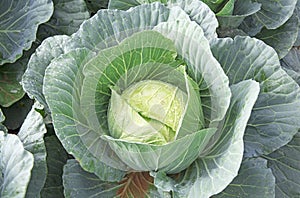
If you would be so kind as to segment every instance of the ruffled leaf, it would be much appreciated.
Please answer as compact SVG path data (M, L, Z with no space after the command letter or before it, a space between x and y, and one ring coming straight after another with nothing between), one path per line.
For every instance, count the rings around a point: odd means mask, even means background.
M267 44L274 48L278 54L278 55L280 59L284 57L287 54L294 44L297 38L299 29L299 20L295 14L290 17L288 21L278 28L270 30L265 28L262 29L255 37L263 41Z
M258 156L270 153L288 143L300 128L300 100L299 102L300 92L299 87L296 82L281 69L277 54L273 49L257 39L237 36L234 40L230 39L220 39L212 44L212 50L214 55L220 63L229 78L230 83L233 84L248 79L254 79L260 83L260 93L250 117L244 138L245 142L245 156Z
M299 196L300 192L300 188L299 187L300 183L299 179L300 175L300 162L299 164L300 156L300 133L298 132L294 137L291 142L267 156L263 156L268 160L268 167L271 168L276 180L276 187L275 189L276 197L295 197Z
M300 85L300 53L299 49L295 48L292 48L286 56L281 60L281 64L284 70Z
M42 24L39 28L38 34L38 38L41 40L50 36L61 34L70 35L77 31L82 22L90 18L90 15L87 9L87 6L84 0L53 0L54 6L54 11L52 16L49 21L48 21L44 24Z
M6 64L0 67L0 105L4 107L8 107L10 106L22 98L25 94L20 83L22 76L23 75L26 68L26 65L28 61L28 57L25 57L20 59L16 62L11 64Z
M258 2L253 2L250 0L236 0L234 4L234 7L232 15L218 16L218 20L221 28L231 28L229 29L237 28L243 21L246 17L251 15L257 12L261 9L261 4L257 3Z
M13 0L9 1L5 0L0 2L0 14L1 12L0 21L0 65L3 65L5 63L12 63L22 56L23 50L27 50L31 47L32 43L36 38L37 29L39 25L49 20L52 14L53 10L53 4L51 0L41 0L35 1L27 0L23 1L17 0Z
M187 74L199 85L201 99L206 125L210 127L215 127L219 121L223 119L229 105L231 95L228 83L228 79L224 72L217 61L213 56L211 52L208 40L206 39L202 30L196 23L189 20L190 19L184 19L186 20L173 21L161 23L157 26L154 29L173 41L175 45L177 52L187 64Z
M46 150L43 137L47 131L43 121L43 117L34 109L38 109L43 108L39 104L35 103L25 120L18 133L18 135L24 146L26 150L33 154L34 160L34 164L33 168L31 172L31 178L26 193L26 197L40 197L40 193L44 185L46 178L47 167L46 164Z
M0 192L1 197L5 198L9 198L13 197L20 198L25 197L26 192L28 184L30 180L32 167L33 167L34 159L32 154L24 149L23 145L19 138L15 135L9 134L5 134L0 130L0 169L1 173L0 182L1 186L0 188L1 194Z
M238 176L234 178L234 179L229 185L226 189L219 194L212 197L216 198L237 197L249 198L254 197L275 197L275 178L272 173L271 169L267 167L267 160L260 158L252 158L246 159L242 162L239 172Z
M292 15L294 11L297 0L280 0L276 1L262 0L256 0L254 1L261 4L261 10L246 18L241 27L243 30L251 35L255 35L260 31L262 27L266 27L268 29L276 29L285 23Z
M43 82L45 71L48 66L53 59L66 52L65 47L66 43L70 37L67 36L55 36L47 39L43 41L41 45L37 48L35 52L31 57L28 63L27 69L24 74L22 78L22 86L25 91L30 97L35 99L41 103L46 109L49 112L47 103L46 102L44 96L42 92Z

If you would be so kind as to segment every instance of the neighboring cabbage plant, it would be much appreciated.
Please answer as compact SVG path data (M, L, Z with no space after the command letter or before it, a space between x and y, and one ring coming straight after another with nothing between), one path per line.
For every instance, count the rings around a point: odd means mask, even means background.
M90 19L84 22L76 33L70 36L56 36L46 39L32 56L22 82L24 89L32 96L44 105L47 113L51 115L56 134L69 154L73 155L76 160L69 160L64 169L64 192L66 197L86 197L90 196L105 197L209 197L223 191L238 174L240 169L245 176L249 169L260 172L262 183L253 184L257 188L256 195L262 197L275 196L275 180L273 174L266 166L267 161L259 156L269 154L289 142L299 129L300 107L298 84L282 70L276 52L261 41L253 38L239 36L234 39L216 39L217 19L207 5L199 1L182 2L168 7L159 3L145 4L131 8L127 11L113 10L101 10ZM198 13L193 15L194 8L198 8ZM256 158L242 159L255 156Z

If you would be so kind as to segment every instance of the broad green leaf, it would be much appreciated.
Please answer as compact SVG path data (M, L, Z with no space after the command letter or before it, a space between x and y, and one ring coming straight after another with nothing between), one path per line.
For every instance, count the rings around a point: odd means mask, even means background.
M186 168L197 158L200 153L205 147L211 136L215 133L216 129L214 128L210 128L208 129L203 129L192 134L187 135L181 138L167 144L161 145L155 145L139 143L134 143L130 142L120 139L115 139L109 136L102 137L107 141L108 141L110 146L114 151L128 166L134 170L139 171L155 171L159 170L164 171L171 174L180 172Z
M95 175L91 173L84 171L76 160L68 160L66 165L64 167L63 178L64 194L66 198L99 197L115 197L119 188L123 186L123 185L116 182L106 182L101 180Z
M123 172L111 167L120 167L124 170L128 169L113 153L106 143L101 139L98 131L94 131L92 127L88 125L88 122L82 114L82 108L80 111L80 102L84 102L79 100L82 90L82 84L83 76L82 72L83 66L95 55L86 49L77 49L61 56L53 61L47 69L46 71L44 83L44 93L52 114L54 128L58 137L68 152L76 158L84 169L94 173L104 180L116 181L121 179ZM104 160L106 164L103 163Z
M300 53L299 49L295 48L292 48L286 56L281 60L281 64L284 70L300 85Z
M220 11L219 11L215 14L218 16L225 16L232 15L233 13L233 12L235 5L235 1L237 0L228 0L225 5L224 4Z
M84 22L78 31L73 35L70 43L68 43L68 49L72 50L76 48L80 48L84 47L89 49L92 51L97 51L108 48L112 46L116 45L120 42L125 38L131 35L136 32L152 29L156 25L161 22L167 20L169 16L169 9L161 4L157 3L147 4L135 7L127 11L113 10L101 10L95 15L90 19Z
M178 6L194 21L198 23L201 27L202 28L207 39L211 39L216 37L216 29L218 26L218 22L214 14L207 5L199 0L168 0L170 1L164 0L136 0L131 1L123 0L110 0L109 4L109 8L112 9L127 10L128 8L136 6L144 3L159 2L164 4L171 8ZM174 17L175 18L171 20L178 20L181 13L177 13L177 9L172 10Z
M53 0L54 6L54 11L52 16L49 21L48 21L40 26L39 29L38 34L38 38L41 40L50 36L61 34L70 35L77 31L82 22L90 17L90 15L87 9L87 6L84 0Z
M250 33L260 32L254 29L259 29L264 26L268 29L276 29L285 23L292 15L294 11L297 0L278 0L274 1L264 0L255 0L253 1L261 4L261 10L260 10L247 18L243 25L244 26L243 30Z
M0 105L7 107L11 105L22 98L24 95L24 91L21 84L22 76L24 73L28 63L30 57L38 46L38 42L34 41L30 49L28 51L24 52L23 56L15 62L13 63L7 63L0 67Z
M260 158L250 158L244 160L241 165L238 176L234 178L234 179L229 185L226 189L219 194L212 197L217 198L224 198L241 197L245 198L260 197L275 197L275 179L270 168L267 167L267 160Z
M25 94L20 83L22 76L24 73L28 59L27 57L23 57L16 62L11 64L6 64L0 67L0 105L4 107L8 107L10 106L17 101L21 99L24 95Z
M232 15L218 16L218 20L221 28L229 28L231 29L236 28L242 23L245 18L246 17L255 13L261 9L261 4L254 2L253 2L250 0L236 0L234 4L234 7Z
M36 38L37 26L49 20L52 14L53 10L53 4L51 0L38 0L34 1L26 0L2 0L0 3L0 65L3 65L5 63L12 63L22 56L23 50L26 50L30 48L32 43Z
M259 93L259 84L256 82L251 80L247 80L231 86L232 96L230 106L224 119L219 125L219 129L221 135L217 140L212 150L205 156L200 157L190 166L185 170L171 178L162 176L156 177L154 182L157 188L166 191L173 190L174 197L202 197L204 198L209 197L222 191L237 175L242 161L244 146L243 137L247 122L250 116L252 108Z
M42 90L43 82L45 71L48 66L53 59L66 52L65 47L66 49L66 44L69 38L68 36L55 36L47 39L43 41L41 45L37 48L35 52L31 57L28 63L28 66L22 78L22 86L25 91L30 97L35 99L41 103L46 109L48 112L48 106L43 95Z
M44 185L46 178L47 167L46 164L46 150L43 137L47 131L45 126L43 122L43 117L34 109L38 108L42 108L40 104L35 103L26 118L18 133L18 136L22 142L24 146L25 150L26 150L33 154L34 158L34 164L33 168L31 172L31 176L29 184L27 189L26 196L27 198L34 197L40 197L40 193Z
M276 179L276 190L275 188L276 197L281 198L298 197L300 194L300 179L299 181L300 173L300 133L298 132L294 137L291 142L267 156L263 156L268 160L268 167L270 167Z
M6 118L3 124L9 129L18 131L18 130L21 126L30 110L34 102L25 95L22 99L18 101L11 106L7 108L4 108L3 106L2 110Z
M87 5L87 7L89 11L92 15L96 13L97 13L98 10L102 9L106 9L108 6L108 0L85 0L85 1Z
M47 164L47 175L45 183L41 192L41 197L50 198L62 198L64 197L63 192L63 183L62 178L63 172L63 168L67 161L68 157L68 155L57 138L56 136L52 135L53 136L48 136L44 138L47 154L46 160Z
M212 43L212 50L214 55L220 63L229 78L230 84L234 84L247 79L253 79L260 83L260 93L250 117L244 138L245 142L245 156L257 156L270 153L289 142L297 132L300 126L300 99L299 101L300 93L299 87L296 82L281 69L277 54L273 49L259 40L247 37L236 36L234 40L230 39L220 39Z
M33 166L34 160L33 155L29 152L25 150L22 143L19 138L15 135L9 134L5 134L0 130L0 168L1 172L0 181L0 196L4 198L9 198L13 197L16 198L20 198L25 197L26 192L28 184L30 180L31 172Z
M118 197L122 198L131 197L145 197L149 198L156 197L161 197L159 193L153 185L153 178L149 176L149 173L145 172L134 172L127 174L121 182L107 182L100 180L96 175L87 172L82 169L77 161L73 160L68 160L68 161L64 168L63 183L64 181L64 193L66 198L99 197Z
M211 52L208 40L206 39L202 30L196 23L188 20L181 20L174 22L173 21L161 23L157 26L154 29L173 41L175 45L177 52L187 64L187 72L189 75L199 86L201 99L205 121L210 127L215 127L219 121L223 119L229 105L231 95L228 83L228 79L217 60L213 56Z
M295 14L293 15L292 15L288 21L278 28L276 29L271 30L264 28L255 37L263 41L267 44L274 48L278 54L278 55L280 59L284 57L287 54L294 44L297 38L299 29L299 20Z
M216 18L214 13L211 11L207 5L199 0L172 0L168 2L168 6L171 8L175 6L179 6L190 18L191 20L196 22L202 29L206 38L210 40L217 37L216 34L216 28L219 26L217 18Z

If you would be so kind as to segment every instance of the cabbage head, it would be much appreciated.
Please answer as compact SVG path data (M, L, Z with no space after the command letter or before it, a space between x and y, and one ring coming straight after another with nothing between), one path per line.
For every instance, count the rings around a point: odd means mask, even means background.
M209 197L223 191L237 175L242 163L243 157L256 157L262 167L266 161L258 156L269 154L290 141L299 128L299 86L280 67L278 57L275 51L261 41L254 38L239 36L233 38L217 38L216 29L218 23L213 12L201 1L175 1L167 6L160 3L143 4L124 11L118 10L101 10L90 19L84 22L76 33L70 36L56 36L46 39L31 58L22 83L27 93L44 105L47 112L51 115L56 133L68 153L72 154L76 160L84 170L95 174L101 181L100 197L113 197L119 195L124 188L129 177L141 185L128 191L128 197ZM274 194L275 189L266 187L267 195ZM270 174L266 178L270 183L275 182L274 176ZM66 187L65 192L70 193Z

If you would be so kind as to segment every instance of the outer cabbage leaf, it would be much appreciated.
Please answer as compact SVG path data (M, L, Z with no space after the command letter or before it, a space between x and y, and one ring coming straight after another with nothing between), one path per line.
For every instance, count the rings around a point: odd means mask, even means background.
M30 180L31 172L33 166L34 160L33 155L29 152L25 150L22 143L19 138L15 135L9 134L5 134L0 130L0 171L1 169L0 184L1 184L0 193L1 197L6 198L16 197L17 198L21 198L25 196L28 184Z
M43 137L47 131L44 124L42 115L35 110L43 108L39 104L35 103L26 118L18 133L18 137L19 137L23 144L25 149L33 154L34 160L34 165L31 172L31 176L29 184L26 193L26 197L40 197L40 193L44 185L46 178L47 167L46 164L46 150Z
M281 64L284 70L300 85L300 53L299 49L295 48L292 48L288 54L281 60Z
M45 183L42 190L40 194L42 196L40 197L53 198L63 198L63 183L62 179L63 171L63 167L66 163L68 158L68 154L67 153L62 146L60 142L55 135L51 135L44 138L46 148L47 152L46 163L47 161L47 175Z
M296 197L300 195L300 191L299 187L300 183L299 179L300 175L300 162L299 164L300 156L300 133L298 132L294 137L291 142L267 156L263 156L268 160L268 167L270 167L276 179L276 190L275 188L276 197L282 197L287 198L292 197Z
M218 140L214 148L205 156L199 157L192 165L182 172L172 178L161 175L163 174L154 175L155 179L154 182L157 188L161 189L163 191L168 191L172 190L175 197L209 197L222 191L233 179L237 175L242 160L244 144L243 141L243 137L247 122L250 116L252 108L257 98L259 91L259 84L256 82L251 80L247 80L231 86L232 96L230 106L224 120L220 124L219 129L222 134Z
M116 182L111 182L111 183L100 180L100 178L93 174L88 172L84 171L76 160L68 160L66 165L64 166L63 179L64 193L65 197L79 198L86 197L91 197L95 196L100 197L116 197L118 189L123 185Z
M22 76L24 73L28 59L27 57L19 59L16 63L10 64L6 64L0 67L0 105L4 107L8 107L10 106L17 101L21 99L24 95L25 94L19 82L21 81Z
M226 0L228 1L224 3L226 4L223 4L222 8L215 14L218 16L225 16L232 15L235 5L235 0Z
M275 197L275 178L272 173L271 169L267 167L267 160L260 158L251 158L249 159L245 159L242 163L239 172L238 176L234 178L234 179L229 185L226 189L219 194L213 197L219 198L230 197L241 197L245 198L258 197Z
M17 0L4 0L0 2L0 42L0 65L3 65L5 63L12 63L22 56L22 51L30 48L32 43L36 38L36 34L38 25L48 21L52 14L53 10L53 4L51 0L35 0L37 1L27 0L23 1Z
M209 8L206 4L198 0L170 0L172 1L168 1L168 7L173 8L171 7L179 6L188 16L191 20L196 22L202 29L206 38L209 40L215 38L216 38L216 28L219 26L218 21L214 14Z
M24 52L23 56L15 62L13 63L7 63L0 67L0 105L6 107L7 107L11 105L21 99L24 95L24 91L20 82L22 80L22 76L24 73L28 63L30 57L38 46L38 42L33 42L32 46L29 51Z
M66 197L78 198L85 197L145 197L149 198L154 197L162 197L162 196L153 185L153 179L148 173L142 172L130 173L120 182L106 182L101 180L95 175L91 173L86 172L80 167L79 163L74 160L68 160L68 161L64 168L64 173L63 177L64 185L64 193Z
M114 139L109 136L105 136L111 147L122 160L130 167L134 170L141 171L145 171L160 170L171 174L173 173L177 173L188 167L198 156L216 130L217 129L212 128L204 129L189 135L164 145L158 145L142 144L127 142L120 139Z
M93 51L97 51L111 47L116 45L120 42L125 38L131 35L136 32L152 29L156 25L159 23L167 20L169 16L169 9L162 5L158 3L154 3L152 4L147 4L135 7L127 11L113 10L102 10L100 11L90 19L84 22L78 31L72 36L72 40L68 45L68 49L72 50L72 49L85 47Z
M137 1L117 0L110 0L109 5L109 9L114 9L125 10L130 8L144 3L159 2L166 4L170 8L177 6L178 6L186 12L191 19L199 24L203 30L206 37L209 40L216 37L216 29L218 26L218 22L214 14L207 5L199 0L155 0ZM179 19L180 13L176 13L175 15L174 13L175 19Z
M254 79L260 83L260 93L250 117L244 138L245 142L245 156L257 156L270 153L288 143L297 132L300 126L300 99L299 101L300 93L299 86L281 69L277 54L273 49L257 39L237 36L234 40L230 39L220 39L212 43L212 52L222 66L229 79L231 85L246 79Z
M266 27L268 29L275 29L279 27L285 23L292 15L294 11L297 0L279 0L275 1L263 0L256 0L254 1L261 4L261 10L246 18L242 25L242 29L251 35L255 35L256 34L260 31L262 27Z
M206 39L202 30L196 23L187 19L185 20L173 21L161 23L157 26L154 29L173 41L175 45L178 54L180 55L187 65L187 72L192 79L198 84L200 91L201 101L203 105L203 110L206 123L210 127L216 127L219 121L222 120L228 108L231 95L228 83L228 79L219 64L213 56L211 52L208 40Z
M66 52L65 46L69 38L68 36L55 36L47 39L43 41L41 45L37 48L35 52L31 57L28 63L27 69L22 78L22 84L23 88L30 97L35 99L41 103L49 112L48 106L42 93L43 82L45 71L48 66L53 59Z
M269 30L270 29L263 28L255 37L263 41L275 49L279 56L279 58L282 58L287 54L294 44L297 38L299 29L299 20L295 13L294 15L290 17L288 21L278 28Z
M80 102L79 98L82 90L82 80L83 78L82 69L85 64L94 54L86 49L78 49L61 56L53 61L47 69L46 71L44 83L44 93L46 97L46 100L52 112L53 124L57 135L68 152L73 155L80 161L81 166L85 169L95 173L104 180L109 180L113 181L120 180L124 174L123 172L110 167L111 166L120 167L126 170L126 167L121 164L119 159L111 152L109 147L100 138L98 133L94 131L87 123L87 121L80 111ZM104 164L101 162L101 158L105 158L110 166Z
M236 0L234 4L234 7L232 15L226 15L218 16L218 20L221 28L225 28L229 27L230 29L235 28L237 28L243 21L246 17L251 15L255 13L261 9L261 4L257 3L258 2L253 2L250 0Z
M50 36L61 34L63 34L70 35L78 30L82 22L90 17L90 15L87 9L87 6L84 0L53 0L54 6L54 11L52 16L49 21L48 21L44 24L42 24L39 28L38 34L38 38L41 40Z

